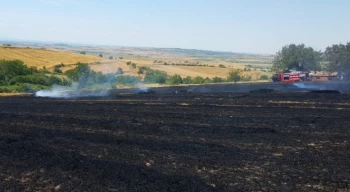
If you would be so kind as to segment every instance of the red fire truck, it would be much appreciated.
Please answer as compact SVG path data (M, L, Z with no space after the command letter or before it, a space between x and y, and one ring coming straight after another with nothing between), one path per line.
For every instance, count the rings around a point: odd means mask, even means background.
M273 82L293 82L304 81L308 81L310 80L308 72L293 72L289 73L281 73L275 74L272 78Z
M275 74L272 78L273 82L281 82L290 83L304 81L329 81L336 80L338 79L337 75L315 75L311 74L308 72L291 72L289 73L279 73Z

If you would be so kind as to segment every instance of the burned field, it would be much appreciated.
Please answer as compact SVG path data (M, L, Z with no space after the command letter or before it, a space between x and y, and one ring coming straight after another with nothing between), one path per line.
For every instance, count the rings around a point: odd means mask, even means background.
M29 97L8 97L0 98L0 191L258 191L346 191L350 190L350 128L350 95L330 93L235 93L195 94L148 94L118 95L112 98L83 98L75 100L65 100Z

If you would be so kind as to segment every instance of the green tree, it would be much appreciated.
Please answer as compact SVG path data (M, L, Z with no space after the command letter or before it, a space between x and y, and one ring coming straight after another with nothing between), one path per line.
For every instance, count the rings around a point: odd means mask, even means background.
M83 88L87 85L91 71L91 68L86 64L78 63L76 67L76 68L66 71L65 73L67 76L69 78L76 82L78 82L78 89L82 89Z
M12 78L16 76L19 76L28 75L32 73L31 71L22 61L18 60L9 60L11 61L5 60L0 60L0 83L3 84L7 82Z
M182 82L184 83L182 84L192 84L192 78L189 76L185 77L187 78L183 78Z
M268 80L270 78L266 75L262 75L261 77L260 75L260 80Z
M147 83L157 83L161 84L165 83L167 78L167 74L165 72L157 70L148 70L147 69L146 74L144 78L144 82Z
M135 63L131 63L132 68L135 69L137 65Z
M241 80L241 76L243 72L243 70L241 69L231 69L228 73L227 81L228 79L228 81L232 81L236 83Z
M62 70L59 68L55 67L54 69L54 73L62 73Z
M193 77L192 82L194 84L203 84L205 81L206 80L202 77L198 76L194 78Z
M225 82L225 79L220 77L214 77L212 80L213 83L218 83Z
M251 81L252 80L252 76L250 75L242 75L241 77L241 81Z
M115 58L113 56L109 56L109 59L112 60Z
M338 72L338 74L342 76L346 79L350 79L350 42L349 42L345 45L341 44L337 45L333 45L329 47L327 47L325 52L324 53L324 57L326 61L326 69L331 72L333 71Z
M138 77L132 76L117 76L116 81L117 84L133 85L134 85L140 82L140 79Z
M117 70L116 74L119 75L124 73L122 68L119 67Z
M316 51L312 48L311 47L307 47L303 44L298 45L292 44L282 47L282 50L278 51L273 61L273 70L277 72L283 72L287 70L295 70L299 71L312 70L320 70L321 68L320 62L321 60L322 53L318 51Z
M168 81L170 85L171 83L171 85L182 84L183 82L182 77L180 75L176 75L175 73L175 75L170 77Z
M102 58L104 56L102 54L98 54L100 55L98 56Z
M87 53L84 51L82 51L79 53L85 55Z

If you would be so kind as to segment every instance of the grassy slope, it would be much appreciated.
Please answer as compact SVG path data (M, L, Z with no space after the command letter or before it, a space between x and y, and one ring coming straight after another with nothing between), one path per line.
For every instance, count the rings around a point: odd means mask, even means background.
M240 63L234 64L230 64L226 62L202 62L200 63L205 64L214 65L215 67L192 66L175 66L171 65L153 64L153 59L144 59L126 58L125 61L131 61L137 64L137 66L144 66L159 70L164 71L170 75L178 74L184 77L188 76L193 77L200 76L205 78L207 77L212 78L218 76L216 77L221 77L226 78L229 70L236 68L243 69L245 68L245 64ZM272 73L260 71L249 71L243 73L243 75L247 75L252 76L253 81L254 80L258 80L259 79L261 75L266 75L271 77ZM225 64L226 68L219 68L218 65L221 64ZM269 68L269 65L263 65L264 67L268 66Z
M88 63L100 61L101 59L97 57L64 52L55 51L51 50L37 49L30 48L10 47L0 47L0 59L11 60L17 59L22 61L29 66L34 66L40 68L44 66L48 69L53 68L53 66L62 63L69 65L70 64L74 64L78 62Z
M243 69L247 63L238 63L234 64L223 61L201 61L202 64L214 65L217 67L204 67L174 66L170 65L166 66L161 64L153 64L154 58L125 58L124 61L109 60L90 55L84 55L67 52L49 50L18 47L0 47L0 59L12 60L17 59L24 61L24 63L30 66L35 66L39 68L45 67L50 70L53 70L53 66L64 62L65 66L62 70L65 71L74 67L74 64L78 62L88 63L93 70L100 71L104 73L116 72L119 67L121 67L126 75L137 75L137 69L130 69L130 67L126 65L125 61L131 61L137 63L137 66L146 66L155 69L161 70L166 72L170 75L178 74L184 77L189 76L194 77L199 76L212 78L216 76L221 77L226 77L229 70L233 68L239 68ZM175 56L172 55L165 58L157 58L166 61L186 61L184 60L192 61L194 58ZM257 80L261 75L270 75L272 74L260 71L250 71L243 74L252 76L253 80ZM240 58L240 61L244 60L249 61L257 61L256 58L249 60L249 58L243 59ZM219 68L218 64L224 64L228 68Z
M78 54L67 52L56 51L52 50L36 49L32 48L16 47L0 47L0 59L11 60L22 60L26 65L30 66L34 66L38 68L41 68L45 66L48 70L53 70L54 66L61 63L65 63L65 67L61 70L65 71L74 68L74 64L79 62L84 63L88 63L93 70L100 71L104 73L116 72L119 67L122 68L126 75L136 75L136 73L132 72L126 64L122 62L113 60L108 60L95 56Z

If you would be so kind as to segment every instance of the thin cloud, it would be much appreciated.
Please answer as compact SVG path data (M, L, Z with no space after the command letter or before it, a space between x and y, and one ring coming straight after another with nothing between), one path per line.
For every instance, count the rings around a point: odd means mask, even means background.
M21 25L17 25L22 28L25 28L30 27L28 25L24 24L19 24Z
M78 1L76 0L38 0L39 2L52 5L61 5L69 3L75 3Z

